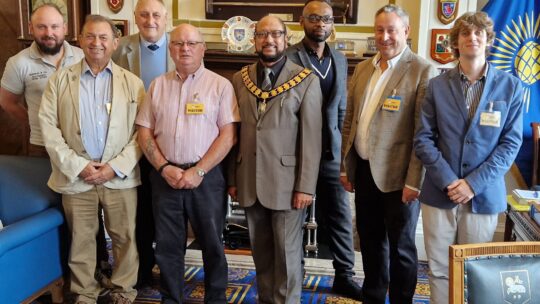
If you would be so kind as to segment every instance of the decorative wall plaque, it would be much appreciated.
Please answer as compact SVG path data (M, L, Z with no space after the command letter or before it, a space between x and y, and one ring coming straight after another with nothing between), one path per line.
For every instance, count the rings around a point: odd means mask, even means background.
M438 19L444 24L448 24L454 21L457 15L459 4L459 0L438 0L438 4L437 15Z

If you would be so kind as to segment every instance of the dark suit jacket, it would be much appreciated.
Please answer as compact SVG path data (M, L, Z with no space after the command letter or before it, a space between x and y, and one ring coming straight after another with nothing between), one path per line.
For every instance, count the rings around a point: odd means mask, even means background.
M335 77L334 85L329 100L324 100L322 112L324 116L323 123L323 136L328 136L329 138L323 138L323 143L329 143L329 147L323 147L322 161L329 160L340 162L341 158L340 152L341 148L341 132L346 109L347 95L347 72L348 66L347 61L344 55L330 47L330 54L334 65ZM287 49L286 54L287 58L299 65L312 69L312 65L303 43L300 42Z
M140 77L141 73L140 60L140 37L139 33L123 37L120 39L118 47L115 51L112 56L112 60L118 65L130 71L136 75ZM175 65L169 54L168 44L167 47L167 71L175 70ZM169 40L169 35L167 32L167 44Z
M321 136L322 120L321 109L322 97L319 81L316 75L310 75L298 85L268 101L266 111L259 119L257 112L257 99L244 85L240 72L236 72L232 81L238 101L241 119L239 142L234 156L235 165L231 167L229 184L237 186L238 200L242 207L250 207L258 199L264 207L274 210L292 210L292 198L295 191L314 195L318 175L321 152ZM284 83L304 69L287 59L276 81L276 86ZM249 77L256 83L257 63L249 65Z
M439 208L449 209L456 206L445 193L445 188L456 179L464 178L476 194L472 200L472 211L476 213L493 214L504 211L506 207L506 191L504 176L512 164L519 150L522 140L523 121L522 120L523 92L520 80L490 65L486 78L485 86L476 113L469 123L458 67L431 80L428 87L420 118L420 129L416 134L414 143L417 154L426 168L426 177L420 197L421 202ZM499 111L501 115L499 127L480 125L480 113L489 111L489 102L493 102L493 111Z
M385 192L398 191L407 185L420 189L424 174L422 164L413 152L413 140L421 105L429 79L435 76L437 72L435 68L426 61L406 48L403 53L384 89L369 127L369 162L374 181L380 191ZM347 173L348 179L354 184L355 180L356 162L359 156L354 148L354 142L359 120L359 114L363 107L365 93L374 69L371 59L359 63L356 67L350 83L346 115L343 128L342 162ZM399 111L394 112L383 110L382 106L387 97L394 93L402 98Z

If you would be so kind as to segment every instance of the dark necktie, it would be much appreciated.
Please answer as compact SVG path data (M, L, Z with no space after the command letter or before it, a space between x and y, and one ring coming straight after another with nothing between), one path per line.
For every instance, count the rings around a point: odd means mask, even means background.
M153 51L157 50L159 47L159 46L155 44L152 44L148 45L148 48Z
M272 71L270 68L264 68L263 71L264 77L261 85L261 89L264 91L270 91L272 88L272 83L271 79ZM266 110L266 100L261 100L258 105L258 112L260 118Z
M269 68L264 68L263 73L264 73L264 77L261 85L261 89L264 91L269 91L272 89L272 85L271 78L272 70Z

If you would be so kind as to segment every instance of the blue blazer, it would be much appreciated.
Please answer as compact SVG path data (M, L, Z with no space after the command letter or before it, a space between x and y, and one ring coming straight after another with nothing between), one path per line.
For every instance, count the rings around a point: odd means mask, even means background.
M469 125L465 100L461 87L459 71L457 67L431 80L428 86L420 117L420 127L415 135L414 144L416 154L427 170L420 197L421 202L438 208L449 209L457 206L447 196L446 187L455 180L463 178L468 182L475 194L472 200L472 213L493 214L504 211L506 207L506 192L504 176L512 164L521 146L523 124L522 119L523 91L519 79L492 66L489 66L485 86L476 112ZM493 102L493 111L500 111L501 115L500 127L484 126L480 125L480 113L489 111L490 102Z
M341 143L342 137L341 132L346 111L347 93L347 73L348 67L347 60L344 55L340 52L330 47L330 54L334 65L335 77L334 85L329 100L324 100L322 112L324 117L323 122L323 126L326 130L322 134L331 138L323 138L323 142L329 143L329 147L323 147L326 151L323 150L323 155L321 162L329 161L335 163L335 169L339 171L339 166L341 159ZM299 65L313 70L311 62L304 45L301 40L299 43L289 47L286 51L287 58Z

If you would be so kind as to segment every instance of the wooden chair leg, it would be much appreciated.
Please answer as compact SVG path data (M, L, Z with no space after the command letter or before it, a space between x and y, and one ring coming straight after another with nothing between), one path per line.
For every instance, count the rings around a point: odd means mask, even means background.
M50 290L52 299L52 303L63 303L64 301L64 293L63 291L64 281L62 277L59 278L59 279L54 282L50 286Z

